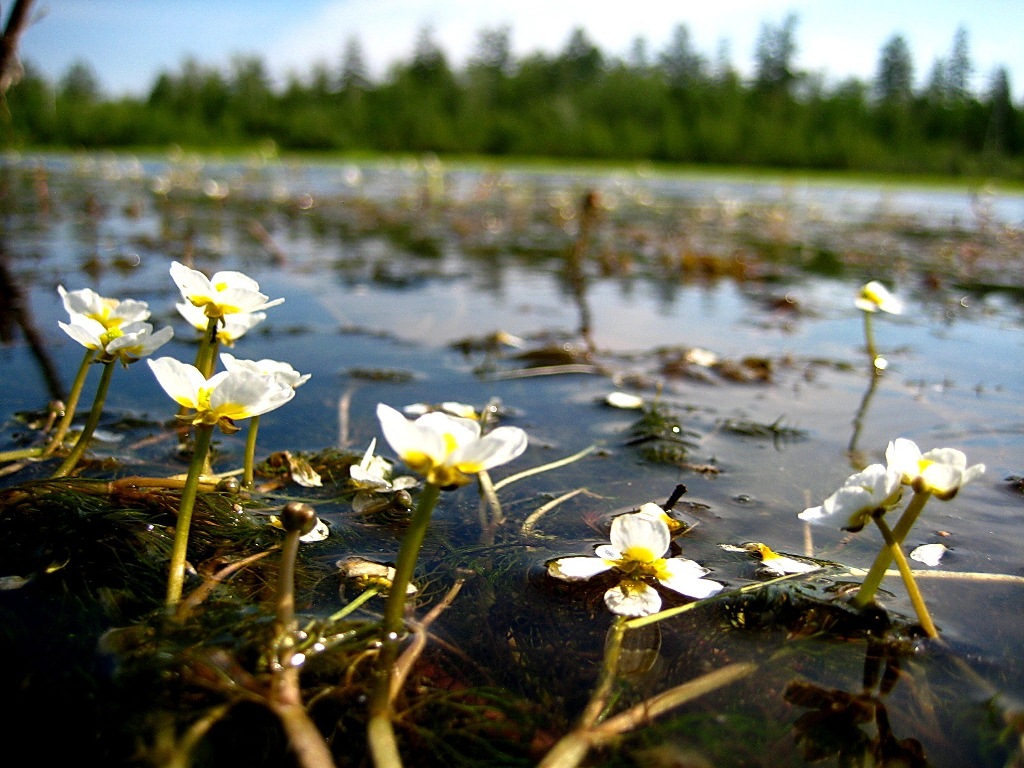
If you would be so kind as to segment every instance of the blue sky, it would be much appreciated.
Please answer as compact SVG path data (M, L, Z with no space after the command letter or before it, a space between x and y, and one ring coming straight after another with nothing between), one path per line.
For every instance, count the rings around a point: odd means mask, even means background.
M480 29L509 25L516 54L560 50L574 27L581 25L606 53L625 55L635 37L645 36L650 51L661 50L676 23L686 23L698 50L712 58L724 43L735 66L749 74L756 38L763 22L780 23L790 11L797 15L797 65L834 81L852 75L869 80L874 74L881 45L897 31L908 39L920 81L925 78L936 58L948 56L957 27L967 29L977 88L984 89L995 66L1007 66L1016 98L1024 94L1024 3L1020 0L791 0L632 0L628 4L589 0L35 0L36 21L22 38L22 55L55 80L76 60L89 63L109 93L145 93L159 71L175 71L187 55L214 66L225 66L234 54L260 54L276 77L307 73L315 62L338 63L347 38L358 36L375 74L382 73L390 62L407 59L417 33L426 26L457 65L472 51Z

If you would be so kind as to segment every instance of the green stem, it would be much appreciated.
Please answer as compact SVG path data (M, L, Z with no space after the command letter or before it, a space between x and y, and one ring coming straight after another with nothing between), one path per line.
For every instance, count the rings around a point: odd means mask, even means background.
M61 445L75 414L88 372L98 350L87 349L70 390L65 408L64 413L42 455L43 457L50 456Z
M893 559L891 551L886 547L880 551L853 599L853 604L859 608L865 607L870 603L878 589ZM892 530L894 540L901 546L931 494L927 491L916 492L896 525Z
M403 628L407 588L411 582L421 546L434 508L439 498L440 487L428 481L420 494L408 528L400 546L394 577L388 592L382 624L382 643L375 687L371 701L367 735L374 766L378 768L401 768L402 764L391 719L390 683L396 661L400 635Z
M65 476L73 470L84 453L101 417L116 361L104 362L104 367L91 409L83 429L70 453L53 475L54 478Z
M189 532L199 481L206 463L206 459L213 433L214 425L199 424L196 429L194 449L185 485L182 492L172 549L166 599L166 606L169 612L173 613L181 599L184 581L184 574Z
M0 463L10 462L28 458L39 457L44 456L44 448L40 446L35 446L19 449L15 449L8 451L0 452Z
M243 487L252 489L254 481L254 461L257 435L259 426L259 415L251 417L248 429L244 455L243 476Z
M196 357L195 367L201 371L206 378L211 378L214 369L217 351L219 346L218 333L219 318L211 317L208 321L208 326L203 335Z
M864 328L866 347L873 369L875 369L874 362L877 357L877 352L874 339L872 320L873 313L869 311L863 311L864 319Z
M881 532L889 550L896 563L918 618L927 635L931 638L937 638L939 635L915 580L901 545L895 538L894 534L882 517L878 516L873 519Z

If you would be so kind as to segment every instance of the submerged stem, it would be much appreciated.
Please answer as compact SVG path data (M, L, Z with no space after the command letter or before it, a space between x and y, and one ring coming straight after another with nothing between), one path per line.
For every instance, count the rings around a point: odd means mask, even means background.
M64 477L73 470L82 456L100 420L115 365L115 361L104 362L104 367L91 410L82 431L70 453L55 472L53 477Z
M184 581L184 572L189 532L199 481L206 463L206 459L213 433L214 425L199 424L196 428L194 450L182 494L172 549L166 596L166 606L169 613L174 613L181 599Z
M42 453L43 457L50 456L62 443L76 412L77 406L91 365L97 353L97 350L87 349L77 372L67 399L63 415L48 443Z
M882 548L876 558L853 599L853 605L861 609L870 603L886 574L886 571L893 560L893 554L889 548ZM931 494L927 491L916 491L910 502L892 531L893 539L901 546Z

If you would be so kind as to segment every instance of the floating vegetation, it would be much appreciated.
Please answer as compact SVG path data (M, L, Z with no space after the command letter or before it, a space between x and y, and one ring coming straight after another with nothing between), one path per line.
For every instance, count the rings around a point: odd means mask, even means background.
M720 423L720 430L729 433L759 439L770 440L777 447L783 443L806 440L809 432L798 428L786 426L782 422L783 417L781 416L772 423L762 423L747 419L727 418Z
M697 447L701 434L683 427L679 419L663 404L655 404L643 410L641 415L632 425L630 431L632 436L625 441L625 445L637 448L645 459L656 463L669 464L680 466L686 463L689 451Z

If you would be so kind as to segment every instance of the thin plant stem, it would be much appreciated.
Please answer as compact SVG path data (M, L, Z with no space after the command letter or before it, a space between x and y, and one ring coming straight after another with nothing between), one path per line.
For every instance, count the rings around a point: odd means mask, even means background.
M402 764L391 718L391 679L394 673L400 635L403 628L407 588L411 582L421 545L440 494L440 487L428 481L420 493L408 528L400 546L394 577L388 593L382 624L382 635L376 683L371 699L367 736L373 763L376 768L400 768Z
M87 349L77 372L67 399L63 415L48 443L41 454L44 457L50 456L62 443L76 412L78 403L91 365L97 353L95 349Z
M878 554L852 601L855 606L861 608L865 607L870 603L882 582L893 559L892 552L887 548L883 548ZM916 491L910 502L892 531L894 540L901 545L917 519L931 494L927 491Z
M8 451L0 452L0 463L15 461L43 456L45 448L38 446L33 446L20 449L15 449Z
M182 492L172 549L166 596L166 607L169 613L174 614L181 599L184 581L184 574L189 532L199 481L203 471L212 437L214 425L201 424L196 427L194 450L185 484Z
M212 374L215 364L217 351L219 346L218 332L219 318L211 317L208 321L208 326L204 333L197 351L195 367L202 372L204 376L209 379Z
M104 362L104 368L101 376L90 412L82 431L70 453L54 473L53 477L64 477L72 471L84 453L101 418L105 402L116 361Z
M927 635L931 638L936 639L939 635L915 580L900 543L895 538L893 532L881 516L877 516L873 519L882 534L887 546L896 562L901 576L918 618Z
M252 489L254 481L254 468L256 441L259 425L259 416L257 415L251 418L249 423L245 448L243 470L243 487Z
M543 465L533 467L528 469L507 477L493 484L494 492L510 484L517 481L536 474L559 468L579 460L599 449L597 445L592 445L572 455Z
M867 352L872 365L872 369L876 371L875 361L878 356L874 338L872 319L873 313L869 311L863 311L864 319L864 332Z
M285 506L282 516L286 531L277 583L275 641L279 654L278 662L274 668L268 703L280 720L298 765L304 768L333 768L335 764L326 742L303 705L295 645L297 625L295 617L295 566L305 523L315 524L315 514L309 505L294 503Z

